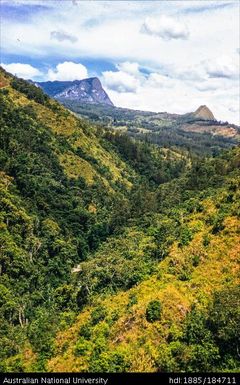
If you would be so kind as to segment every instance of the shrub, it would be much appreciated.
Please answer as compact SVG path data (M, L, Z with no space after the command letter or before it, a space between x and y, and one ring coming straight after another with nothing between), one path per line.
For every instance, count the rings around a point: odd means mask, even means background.
M90 340L91 336L91 328L89 324L86 324L82 325L79 331L79 335L83 337L87 340Z
M76 344L74 352L75 356L79 356L83 355L88 351L89 351L91 346L89 342L87 341L82 337L80 337Z
M212 233L212 234L216 234L223 230L224 228L224 214L220 213L220 214L218 213L214 218L213 222Z
M105 372L110 373L108 372L117 373L126 372L129 370L130 366L128 356L126 352L119 349L119 350L113 352L107 351L105 351L98 355L93 354L90 361L90 370L93 372Z
M146 318L148 322L154 322L160 319L161 315L161 308L162 310L161 304L158 300L154 300L150 302L149 303L146 310Z
M206 247L209 245L211 240L209 234L204 234L203 239L203 246Z
M191 229L190 229L187 227L183 227L181 230L180 237L179 246L184 247L182 246L187 246L191 241L193 239L193 235Z
M80 309L87 303L89 295L89 290L87 286L85 285L83 285L79 290L77 293L76 297L76 301L79 309Z
M91 322L94 326L95 325L101 321L104 320L104 319L106 315L106 311L102 306L98 306L97 308L92 311L91 316Z
M127 308L130 308L138 302L137 297L135 293L131 293L129 296L129 302L127 306L129 307Z
M183 270L179 275L179 280L184 281L189 281L191 279L191 275L190 271L185 271Z
M8 95L9 94L9 90L7 89L1 89L0 92L2 95Z

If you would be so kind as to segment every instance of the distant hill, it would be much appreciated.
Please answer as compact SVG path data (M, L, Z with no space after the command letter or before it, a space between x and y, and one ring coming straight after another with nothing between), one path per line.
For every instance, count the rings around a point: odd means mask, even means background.
M40 87L50 96L60 100L64 102L66 100L73 100L79 102L94 104L100 104L113 106L113 104L109 97L103 88L101 82L97 77L90 78L81 80L69 81L55 81L39 82L33 83Z
M125 132L132 137L143 140L147 140L160 146L172 147L179 146L183 148L187 148L199 153L214 153L222 148L227 148L237 145L240 141L240 128L236 125L225 122L221 122L216 120L213 114L207 106L201 106L194 112L181 115L179 114L172 114L165 112L157 112L135 110L115 107L108 105L93 105L86 103L81 103L75 100L63 99L61 101L66 107L80 116L87 118L106 127Z
M174 147L179 146L186 149L190 149L198 153L215 153L224 148L228 148L236 145L240 143L240 128L232 123L217 121L213 113L208 106L204 105L199 106L196 111L180 115L166 112L157 112L134 110L125 108L115 107L102 87L100 80L96 77L82 80L68 81L39 82L34 84L40 87L50 96L55 98L66 107L81 117L89 119L93 122L103 125L104 127L116 129L125 132L130 136L142 140L147 140L162 147Z

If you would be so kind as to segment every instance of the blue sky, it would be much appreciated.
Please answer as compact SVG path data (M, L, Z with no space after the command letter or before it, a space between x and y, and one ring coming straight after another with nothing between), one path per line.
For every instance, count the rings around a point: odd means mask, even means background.
M192 111L202 104L207 104L218 119L239 123L239 1L128 1L32 0L1 0L2 21L1 40L1 63L9 71L21 77L37 80L72 80L92 76L98 76L115 104L119 106L140 109L181 113Z

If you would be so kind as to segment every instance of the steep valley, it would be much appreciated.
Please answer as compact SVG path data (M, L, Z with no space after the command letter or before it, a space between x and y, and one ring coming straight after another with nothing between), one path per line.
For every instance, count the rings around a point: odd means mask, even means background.
M209 120L204 107L204 116L181 115L158 114L84 104L76 106L65 103L68 109L29 82L16 78L1 69L0 93L1 101L0 157L0 367L2 372L93 372L222 371L239 371L240 279L239 275L240 199L240 171L239 130L237 126ZM144 135L141 129L151 131L152 140L142 140ZM162 143L155 144L154 135L161 137ZM125 124L126 130L117 129Z

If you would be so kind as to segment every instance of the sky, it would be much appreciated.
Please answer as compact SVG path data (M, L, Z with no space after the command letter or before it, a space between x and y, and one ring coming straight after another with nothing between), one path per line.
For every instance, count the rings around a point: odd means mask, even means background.
M1 0L1 65L8 71L20 77L37 81L72 80L98 76L111 99L116 106L157 112L184 113L194 111L201 105L207 105L218 120L239 124L239 77L240 63L239 20L240 12L238 0L164 1L147 1L47 0Z

